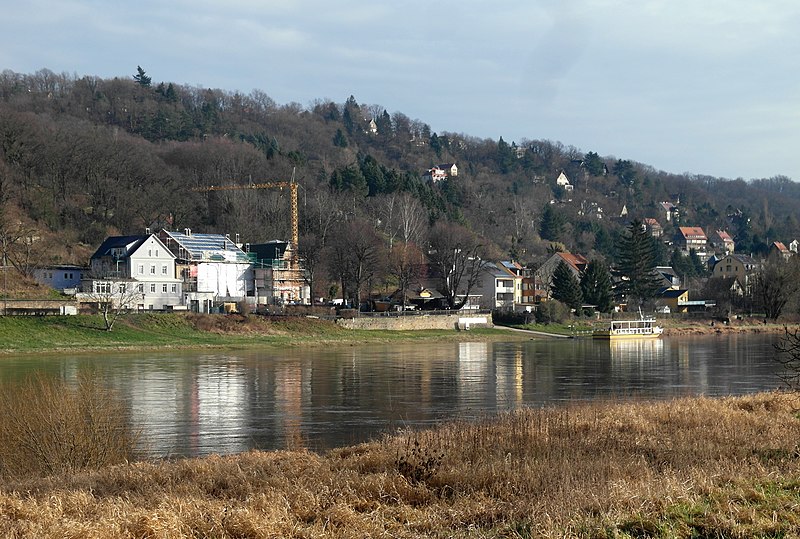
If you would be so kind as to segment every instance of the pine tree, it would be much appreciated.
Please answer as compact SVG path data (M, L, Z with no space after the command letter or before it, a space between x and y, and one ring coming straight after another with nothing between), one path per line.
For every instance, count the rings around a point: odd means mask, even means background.
M655 271L656 264L654 238L647 232L639 219L631 223L626 231L619 239L617 246L618 255L617 260L619 269L624 278L622 282L621 288L628 298L628 304L640 306L646 301L654 298L661 285Z
M542 239L553 241L560 241L564 231L565 223L564 216L557 211L549 204L547 204L544 209L540 229L540 235Z
M134 81L143 87L150 87L151 83L151 77L147 76L145 71L140 67L142 66L137 66L137 74L133 76Z
M580 285L584 302L595 305L598 311L606 313L611 311L613 307L612 284L611 276L608 268L602 261L596 260L592 260L581 275Z
M566 263L562 259L556 267L553 273L551 290L551 294L553 298L567 305L576 311L580 310L583 300L580 283L575 275L570 269Z

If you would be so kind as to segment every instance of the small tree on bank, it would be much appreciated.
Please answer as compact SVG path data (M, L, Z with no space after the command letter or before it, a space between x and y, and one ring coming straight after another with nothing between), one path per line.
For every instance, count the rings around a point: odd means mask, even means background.
M103 317L105 331L111 331L116 321L124 314L134 308L139 301L143 301L144 294L140 288L141 284L134 281L116 280L105 279L107 280L93 280L91 284L92 289L81 294L81 301L96 304L98 311Z

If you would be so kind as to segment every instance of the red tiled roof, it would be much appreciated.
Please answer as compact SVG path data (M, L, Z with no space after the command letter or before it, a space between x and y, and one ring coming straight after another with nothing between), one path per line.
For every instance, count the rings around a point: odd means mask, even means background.
M682 236L687 239L707 239L705 233L701 227L679 227L679 231Z

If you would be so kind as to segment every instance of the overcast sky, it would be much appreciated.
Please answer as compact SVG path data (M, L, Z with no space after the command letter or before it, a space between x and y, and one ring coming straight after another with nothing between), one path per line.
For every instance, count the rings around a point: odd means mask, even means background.
M0 20L0 68L28 74L43 68L80 75L132 77L140 64L153 80L236 91L262 90L280 104L327 98L342 104L352 93L360 104L377 104L429 124L434 132L453 132L497 140L548 139L600 154L638 161L666 171L748 179L784 175L800 181L800 4L797 0L524 0L520 2L457 1L257 0L173 0L169 2L101 0L28 0L4 3Z

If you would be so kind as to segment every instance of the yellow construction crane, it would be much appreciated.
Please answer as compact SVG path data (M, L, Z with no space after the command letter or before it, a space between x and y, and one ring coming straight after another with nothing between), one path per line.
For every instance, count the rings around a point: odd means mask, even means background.
M292 250L291 265L294 270L299 269L298 257L299 241L298 195L298 184L293 181L285 181L262 183L256 184L212 186L195 188L191 191L201 192L254 189L270 189L277 188L282 189L289 188L291 195L291 225L292 229L291 234Z

